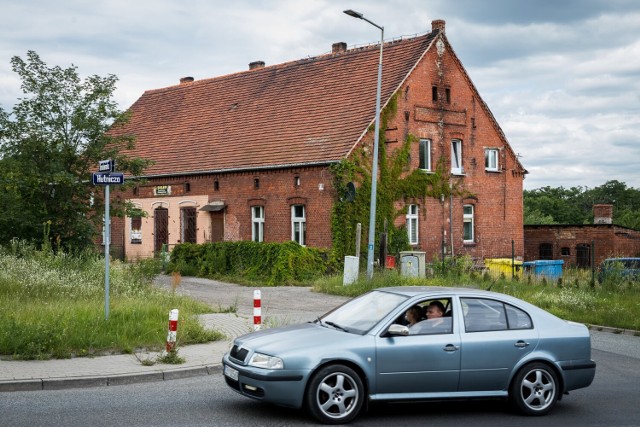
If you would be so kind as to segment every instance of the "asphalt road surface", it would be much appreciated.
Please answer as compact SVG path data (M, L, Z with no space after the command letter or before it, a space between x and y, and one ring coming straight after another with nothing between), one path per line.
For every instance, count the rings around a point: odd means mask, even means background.
M65 390L4 393L0 396L0 426L55 426L288 426L317 425L304 411L281 408L260 403L238 395L226 386L221 374L186 379L121 386ZM513 412L508 405L500 401L471 401L376 405L350 424L356 426L388 426L392 423L404 426L541 426L640 426L640 337L592 331L593 358L598 364L596 378L589 388L575 391L562 399L547 417L524 417ZM316 294L305 288L263 288L263 313L274 325L312 319L342 302L345 298ZM235 285L199 279L185 278L179 287L179 292L191 295L219 308L236 307L239 313L251 315L253 308L253 289ZM164 276L157 281L160 286L170 286L170 277Z

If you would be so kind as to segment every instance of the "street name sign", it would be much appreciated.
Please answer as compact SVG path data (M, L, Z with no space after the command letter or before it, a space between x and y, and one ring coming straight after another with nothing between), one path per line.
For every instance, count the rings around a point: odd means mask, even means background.
M124 183L124 173L93 173L93 185L120 185Z

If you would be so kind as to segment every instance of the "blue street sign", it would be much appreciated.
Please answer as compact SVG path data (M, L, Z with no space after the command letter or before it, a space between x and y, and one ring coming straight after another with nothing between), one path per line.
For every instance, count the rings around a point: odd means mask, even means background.
M120 185L124 183L124 173L93 173L93 177L92 180L94 185Z

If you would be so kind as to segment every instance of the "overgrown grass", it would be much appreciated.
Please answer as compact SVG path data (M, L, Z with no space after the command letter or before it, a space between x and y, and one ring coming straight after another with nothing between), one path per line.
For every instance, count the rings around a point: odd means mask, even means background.
M154 261L130 264L111 261L109 319L105 315L104 261L102 257L89 253L72 256L66 254L12 247L0 250L0 356L18 359L42 359L97 355L111 353L130 353L142 350L159 351L165 346L168 326L168 314L171 309L179 308L178 344L201 343L221 339L223 334L203 329L195 315L211 312L211 307L192 299L157 289L151 285L151 279L159 270L159 265Z
M403 277L395 270L376 273L370 282L363 276L356 282L347 286L343 285L342 276L325 277L314 282L314 291L343 296L355 296L379 287L420 285L425 286L459 286L486 289L511 295L529 302L552 313L561 318L591 325L596 325L640 331L640 283L627 281L600 283L596 281L593 287L590 272L576 269L564 270L562 280L548 280L538 276L528 276L514 280L510 278L481 274L471 271L455 271L448 273L442 273L423 279Z

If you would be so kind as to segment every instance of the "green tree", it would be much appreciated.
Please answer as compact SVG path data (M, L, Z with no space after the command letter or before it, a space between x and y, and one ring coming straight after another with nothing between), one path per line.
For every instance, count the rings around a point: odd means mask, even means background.
M58 66L49 68L34 51L28 51L26 61L17 56L11 59L12 68L21 78L24 97L20 98L10 114L0 108L0 208L3 213L0 217L0 245L14 238L30 240L41 240L43 236L56 246L78 249L91 245L103 220L99 213L103 208L102 189L91 186L91 173L96 170L99 159L115 159L118 171L139 176L149 163L145 159L127 157L119 152L133 148L134 138L130 135L116 135L110 132L126 122L126 114L118 110L116 102L112 98L118 79L113 75L102 77L94 75L81 80L75 65L65 69ZM121 213L128 208L127 204L115 202L114 215Z

